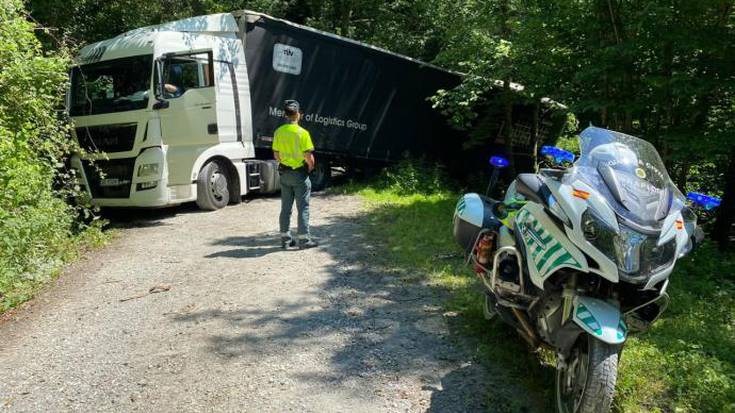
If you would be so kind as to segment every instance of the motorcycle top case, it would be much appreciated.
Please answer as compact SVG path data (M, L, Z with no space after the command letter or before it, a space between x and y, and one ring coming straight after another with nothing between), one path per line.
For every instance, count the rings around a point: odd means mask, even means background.
M502 225L493 212L493 206L499 202L474 193L469 193L462 196L459 200L456 206L453 221L453 234L456 240L467 252L471 251L481 230L485 229L496 230Z

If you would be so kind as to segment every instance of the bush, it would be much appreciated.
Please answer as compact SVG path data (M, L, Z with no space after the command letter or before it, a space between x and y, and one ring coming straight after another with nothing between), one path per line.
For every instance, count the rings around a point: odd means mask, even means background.
M51 54L44 53L34 33L37 28L25 19L22 3L18 0L4 0L0 6L0 312L28 298L34 287L49 276L64 257L73 238L77 211L64 200L72 190L59 172L63 167L66 155L75 148L68 136L68 125L63 121L61 108L67 83L68 54L64 50Z
M371 186L377 189L389 191L404 195L431 195L445 192L449 186L449 180L443 170L437 163L428 161L424 159L407 158L383 170L381 174L371 182Z

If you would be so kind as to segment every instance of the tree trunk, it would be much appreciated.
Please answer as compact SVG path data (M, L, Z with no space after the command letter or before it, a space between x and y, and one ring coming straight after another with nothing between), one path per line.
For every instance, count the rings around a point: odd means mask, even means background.
M353 12L352 5L350 0L339 0L335 2L336 7L335 8L335 24L334 22L335 29L339 35L347 37L351 36L350 29L350 24Z
M680 168L677 175L676 182L677 187L683 192L685 193L687 181L688 181L688 176L691 166L689 162L685 161L681 163Z
M539 169L538 156L539 133L541 125L540 113L541 109L541 103L540 99L536 99L534 103L534 107L532 124L531 135L531 141L532 157L534 168L534 172L538 172Z
M735 145L733 145L730 153L728 170L726 174L726 181L722 199L722 203L719 209L717 217L712 235L714 240L718 242L719 248L723 252L729 247L729 239L735 214Z
M513 101L514 99L513 92L510 86L511 80L507 78L504 82L504 122L505 126L503 129L503 134L505 150L509 161L508 171L510 176L516 175L513 143L512 139L513 123Z

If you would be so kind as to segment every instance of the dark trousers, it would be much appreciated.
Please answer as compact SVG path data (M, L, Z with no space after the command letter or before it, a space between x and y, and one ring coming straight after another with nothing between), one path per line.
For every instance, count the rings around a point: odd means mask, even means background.
M280 174L281 194L280 231L282 236L289 233L291 213L294 201L296 202L297 210L298 234L299 238L310 238L309 223L309 205L311 189L311 183L308 174L303 170L285 170Z

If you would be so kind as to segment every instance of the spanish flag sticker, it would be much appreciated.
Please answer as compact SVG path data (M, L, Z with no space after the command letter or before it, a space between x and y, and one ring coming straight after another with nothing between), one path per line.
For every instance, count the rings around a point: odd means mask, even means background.
M590 193L585 191L574 188L573 191L573 196L586 200L590 197Z

